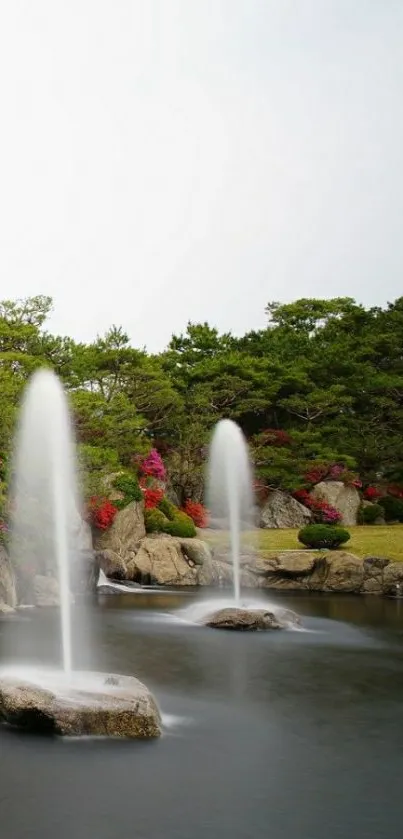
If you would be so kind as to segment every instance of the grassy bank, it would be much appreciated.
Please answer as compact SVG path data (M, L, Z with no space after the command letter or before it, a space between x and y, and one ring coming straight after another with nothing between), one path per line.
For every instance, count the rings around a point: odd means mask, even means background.
M355 527L347 528L351 536L350 541L342 549L359 557L375 555L397 560L403 560L403 526L399 525L392 526L379 526ZM259 532L259 547L262 552L267 553L281 549L296 549L301 547L297 537L299 531L291 529L287 530L265 530Z
M350 541L342 549L361 558L372 555L403 561L403 525L394 525L392 526L381 526L351 527L347 528L351 536ZM262 553L267 554L284 550L304 549L298 541L298 530L292 529L279 530L275 529L259 530L256 535L258 547ZM214 541L221 541L218 533L214 534L210 531Z

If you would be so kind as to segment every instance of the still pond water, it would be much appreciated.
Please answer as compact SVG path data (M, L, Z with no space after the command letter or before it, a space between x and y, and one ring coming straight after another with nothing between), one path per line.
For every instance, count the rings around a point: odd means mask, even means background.
M91 740L40 739L0 728L0 826L3 839L258 839L398 839L403 831L403 602L370 598L312 596L276 597L276 601L301 613L305 631L241 634L199 628L175 619L176 611L190 603L195 594L175 593L102 596L91 606L89 634L95 639L91 660L85 643L79 644L79 666L138 676L153 690L163 712L166 729L162 740L144 743ZM41 648L47 661L57 661L57 611L24 612L15 620L0 623L0 660L4 658L9 632L23 641L27 655L34 659ZM78 607L75 625L78 642L84 635Z

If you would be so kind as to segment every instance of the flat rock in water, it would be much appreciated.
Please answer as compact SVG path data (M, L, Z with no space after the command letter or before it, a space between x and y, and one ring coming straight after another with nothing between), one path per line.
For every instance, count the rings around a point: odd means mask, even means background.
M286 629L293 625L298 625L300 622L299 616L289 610L280 610L276 613L263 609L250 609L244 608L230 607L221 609L216 612L210 613L203 621L204 625L212 628L245 631L250 631Z
M152 695L146 686L133 677L102 674L89 674L88 686L79 683L75 686L58 688L43 686L9 676L0 677L0 718L11 725L28 730L67 736L103 736L125 738L155 738L161 736L161 719L158 707Z

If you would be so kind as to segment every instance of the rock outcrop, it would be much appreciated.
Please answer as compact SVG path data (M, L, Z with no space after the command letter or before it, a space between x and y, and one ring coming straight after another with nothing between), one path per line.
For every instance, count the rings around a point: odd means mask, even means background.
M388 594L395 596L398 586L403 594L403 562L396 562L380 557L369 557L362 559L343 551L313 552L285 552L265 557L260 557L251 563L250 572L255 578L259 587L278 590L301 591L334 592L377 595Z
M132 559L127 563L127 579L144 584L154 584L164 586L192 586L198 584L198 567L193 560L186 559L181 549L180 541L171 536L148 536L142 540L139 549Z
M50 576L40 575L36 575L34 578L34 583L33 587L34 591L34 604L39 607L51 607L60 605L59 586L58 581L54 578Z
M94 548L100 556L100 565L105 574L116 579L126 579L126 570L138 551L141 541L146 535L144 519L144 507L143 502L132 502L117 514L112 525L107 531L97 532L94 536Z
M289 494L276 490L271 492L260 513L260 527L269 529L272 528L282 529L291 528L301 528L310 523L312 519L312 514L310 510L301 504Z
M132 677L118 676L105 677L104 674L88 674L89 678L88 686L79 684L67 689L44 686L0 676L0 716L11 725L31 731L68 736L79 736L88 735L130 738L152 738L159 737L161 733L161 719L158 707L152 695L144 684Z
M203 621L204 625L212 628L219 629L243 631L253 631L287 629L293 625L297 625L300 621L298 616L294 613L288 610L280 610L273 612L264 609L254 610L242 608L224 608L210 614Z
M17 600L16 585L14 576L9 559L9 558L5 549L1 544L0 549L0 609L3 614L9 613L14 610L17 604Z
M336 509L342 515L341 524L344 526L353 526L357 524L358 513L361 501L358 491L355 487L350 487L339 481L325 481L317 484L314 488L311 493L312 498L319 501L325 501Z

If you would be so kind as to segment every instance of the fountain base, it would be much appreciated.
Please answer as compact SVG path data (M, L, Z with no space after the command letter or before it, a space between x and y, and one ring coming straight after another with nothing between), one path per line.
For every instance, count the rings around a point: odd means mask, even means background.
M229 607L220 609L205 616L201 622L206 626L216 629L220 629L244 631L253 631L287 629L300 624L299 616L290 610L276 610L276 612L272 612L265 609L251 609L239 607Z
M66 736L97 736L121 738L155 738L160 736L162 726L160 713L155 700L146 686L133 677L95 673L75 673L68 681L64 674L39 672L32 675L22 672L10 671L0 675L0 719L12 726L31 731Z

